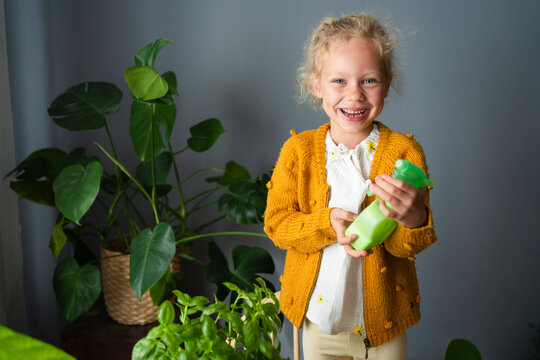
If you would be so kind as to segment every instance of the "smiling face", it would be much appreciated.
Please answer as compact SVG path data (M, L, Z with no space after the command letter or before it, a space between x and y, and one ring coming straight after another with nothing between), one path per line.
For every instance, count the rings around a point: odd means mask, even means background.
M322 56L321 69L320 73L312 77L313 92L317 98L321 99L323 108L330 120L330 135L337 144L342 143L352 149L368 136L372 129L372 124L383 109L385 99L387 95L391 79L387 79L383 62L377 48L371 39L364 37L351 37L347 39L334 42L330 47L327 53Z

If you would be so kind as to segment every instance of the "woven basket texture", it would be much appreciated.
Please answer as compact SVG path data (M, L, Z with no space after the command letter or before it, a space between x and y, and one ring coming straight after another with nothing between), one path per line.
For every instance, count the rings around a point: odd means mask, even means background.
M156 321L159 307L154 305L149 291L145 292L140 302L133 291L129 279L129 269L130 255L111 257L101 262L101 269L104 299L107 312L112 319L122 324L129 325L144 325ZM121 252L112 251L101 247L101 254L102 258L108 257L121 254ZM179 258L175 257L173 261L173 271L179 271L180 264Z

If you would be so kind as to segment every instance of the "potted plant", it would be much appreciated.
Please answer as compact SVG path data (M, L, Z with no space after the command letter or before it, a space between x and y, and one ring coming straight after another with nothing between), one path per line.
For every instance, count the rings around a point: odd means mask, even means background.
M224 170L200 169L182 179L176 159L188 150L202 152L209 150L225 131L220 121L214 118L205 120L191 127L187 145L177 150L170 142L176 119L174 96L178 95L176 75L171 71L159 73L154 66L157 55L171 40L159 39L142 48L135 56L135 66L125 69L124 76L131 91L131 107L128 131L119 135L125 137L129 134L138 162L136 170L130 170L119 158L107 118L119 110L123 93L116 85L106 82L85 82L71 87L55 98L48 109L49 115L58 126L71 131L79 131L101 129L106 132L109 145L96 144L95 150L100 158L81 146L68 152L55 148L40 149L29 155L5 177L11 179L10 187L22 198L58 208L57 222L50 237L50 249L57 259L68 241L72 246L73 252L58 264L55 270L53 285L58 304L64 315L71 322L91 307L101 293L102 285L96 259L87 245L97 239L103 248L118 251L115 255L105 255L108 260L129 254L129 276L131 288L139 301L148 290L154 303L158 304L172 295L172 289L177 288L179 276L170 263L176 255L200 262L182 250L185 245L202 238L230 235L266 236L260 233L237 231L206 233L207 227L224 218L240 224L261 222L265 206L267 174L253 180L246 168L230 160ZM255 271L249 274L248 279L254 279L257 273L273 272L274 266L269 254L257 248L244 247L237 251L236 259L257 264ZM183 185L204 171L219 171L218 176L207 178L208 189L196 194L184 194ZM190 222L190 216L209 206L217 206L221 216L195 228ZM207 266L208 279L215 282L218 276L212 270L223 270L223 254L212 244L210 250L214 265ZM138 197L145 199L152 214L150 219L145 217L136 202ZM238 281L235 271L227 271L231 281ZM109 172L104 165L113 166L113 171Z
M232 283L223 283L227 288L235 292L235 300L230 306L216 298L214 303L210 304L207 298L198 296L193 298L179 291L175 291L179 311L178 322L175 322L176 315L172 304L167 301L161 304L158 314L159 325L150 330L146 337L138 341L132 352L132 359L186 359L283 359L280 355L280 342L277 335L281 328L281 321L279 317L279 303L273 292L267 288L263 280L259 278L253 290L249 292L240 289Z

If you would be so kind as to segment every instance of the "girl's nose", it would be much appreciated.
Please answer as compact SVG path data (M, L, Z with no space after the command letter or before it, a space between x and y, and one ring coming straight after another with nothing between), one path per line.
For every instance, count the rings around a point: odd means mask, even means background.
M354 100L363 101L365 100L365 95L363 89L360 85L351 85L349 88L348 92L348 96L350 100Z

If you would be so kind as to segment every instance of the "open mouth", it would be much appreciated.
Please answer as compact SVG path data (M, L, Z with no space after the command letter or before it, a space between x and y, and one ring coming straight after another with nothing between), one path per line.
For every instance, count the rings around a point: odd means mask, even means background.
M345 116L352 118L359 118L366 114L367 110L367 109L358 110L354 111L350 110L340 109Z

